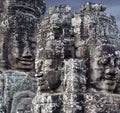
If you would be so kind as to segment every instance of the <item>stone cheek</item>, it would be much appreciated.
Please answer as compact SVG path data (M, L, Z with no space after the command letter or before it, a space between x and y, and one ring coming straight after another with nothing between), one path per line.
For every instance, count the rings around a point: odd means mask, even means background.
M37 83L39 88L41 89L39 90L44 92L45 91L54 91L58 90L62 81L61 80L61 79L63 75L64 74L60 71L51 71L43 73L41 77L37 79Z

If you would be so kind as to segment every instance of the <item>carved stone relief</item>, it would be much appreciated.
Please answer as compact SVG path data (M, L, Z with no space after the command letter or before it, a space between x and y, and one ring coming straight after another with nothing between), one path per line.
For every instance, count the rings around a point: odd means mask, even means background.
M6 62L6 68L12 69L25 70L32 70L34 69L34 65L36 50L36 34L37 24L40 16L44 13L45 7L43 1L36 0L32 2L28 1L23 1L25 0L20 1L14 0L16 1L8 0L5 2L7 3L6 8L7 6L6 20L3 20L7 22L4 39L4 43L3 45L6 50L4 50L3 55ZM4 21L3 23L5 23Z
M42 85L41 88L45 90L56 90L57 88L57 86L60 86L62 75L63 77L63 65L64 57L66 57L68 56L64 54L67 53L64 51L68 51L67 49L74 51L71 45L73 46L73 41L72 36L70 33L69 28L71 25L71 19L73 15L70 7L65 5L60 5L62 6L57 6L49 9L50 17L47 18L45 17L40 24L40 28L38 32L38 39L37 41L38 45L37 49L38 49L36 60L36 68L37 72L36 76L37 76L39 80L38 80L41 85ZM71 56L73 56L71 52L67 54L71 54ZM43 86L44 84L44 88L42 88ZM44 45L43 43L44 41ZM70 41L70 45L69 43ZM59 85L57 85L58 83ZM55 86L56 88L54 88ZM68 20L70 21L67 21ZM53 78L55 79L52 79Z
M89 3L89 2L80 7L80 9L74 14L71 9L68 5L63 5L51 7L48 12L48 16L44 16L39 19L41 15L45 12L45 5L43 0L26 0L28 1L20 0L6 0L5 11L5 18L0 16L1 28L0 35L0 65L1 69L0 74L0 112L5 113L119 113L120 111L120 76L120 37L116 23L115 18L105 12L106 6L102 4ZM2 66L6 70L2 70Z
M90 48L90 62L89 60L90 64L90 71L89 69L90 75L88 75L88 80L90 84L89 84L93 91L98 91L110 93L111 91L111 94L114 90L118 81L119 81L119 56L120 58L118 51L119 51L118 48L109 44L105 44L103 45L99 45L92 48Z
M36 41L36 35L37 25L40 19L40 16L44 14L45 10L45 3L41 0L33 0L35 1L30 0L24 1L26 0L1 0L0 3L1 6L3 5L4 6L0 7L0 68L1 73L0 78L1 83L0 86L0 112L3 113L15 113L20 112L24 113L26 112L31 113L32 100L35 95L37 88L36 80L35 75L35 66L36 46L37 42ZM3 10L1 10L1 8L3 8Z
M120 37L118 35L118 29L114 17L105 13L106 7L101 4L87 3L81 7L79 11L78 11L73 15L68 7L69 6L64 7L64 5L58 7L58 6L50 8L49 12L49 16L42 20L41 24L41 28L45 28L39 31L38 36L37 42L39 46L37 50L36 67L37 72L36 74L38 82L38 89L37 94L33 101L33 104L37 113L42 112L42 113L47 112L47 113L51 112L54 113L57 105L61 108L57 112L64 113L62 112L69 113L91 113L89 112L98 113L109 113L107 112L114 113L112 112L119 113L119 108L120 102L116 102L116 98L119 98L119 87L119 71L119 59L120 55L119 48L119 41ZM56 101L53 99L56 94L59 98L61 95L62 99L55 98L60 101L56 105ZM58 62L56 65L56 61L64 63L61 68ZM62 89L60 88L58 93L58 88L56 82L59 83L58 86L62 86ZM62 76L58 76L58 72L63 72ZM104 103L101 97L105 98ZM60 78L61 82L57 82ZM51 80L53 85L51 88ZM53 86L56 86L54 91ZM50 97L50 104L48 101ZM58 54L56 56L56 51ZM104 106L101 108L102 104ZM59 53L62 53L61 56ZM50 18L50 22L48 21ZM59 43L55 43L59 41ZM111 99L111 101L108 100Z

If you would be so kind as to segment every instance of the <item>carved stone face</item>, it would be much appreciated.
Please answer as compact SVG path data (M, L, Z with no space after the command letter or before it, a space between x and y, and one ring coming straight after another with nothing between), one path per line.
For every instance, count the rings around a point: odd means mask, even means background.
M36 42L34 37L28 37L28 34L23 34L25 35L21 35L20 38L19 37L19 35L14 37L14 38L11 42L9 49L8 60L10 66L8 66L12 69L28 70L30 70L34 69L35 51L36 53L35 49L36 51ZM20 39L16 39L18 38L19 38Z
M96 48L93 54L94 54L92 59L91 57L90 65L91 69L90 70L91 74L90 75L90 82L92 85L96 90L96 91L107 92L113 92L114 88L115 89L118 78L119 62L120 64L116 49L112 46L106 45L102 45L104 46L100 46Z
M63 74L59 71L51 71L47 72L42 74L42 72L40 76L40 72L38 76L37 74L38 77L37 82L38 88L42 91L48 91L53 90L54 91L58 89L61 83L61 74Z
M39 69L37 69L38 71L36 75L38 77L37 80L37 84L40 91L47 91L54 90L54 91L58 89L61 83L61 78L62 74L61 76L62 72L61 71L57 69L59 64L58 63L58 58L57 60L53 59L55 60L51 59L46 59L42 64L42 66L40 66L41 68L41 72ZM38 65L37 68L40 68L39 67Z

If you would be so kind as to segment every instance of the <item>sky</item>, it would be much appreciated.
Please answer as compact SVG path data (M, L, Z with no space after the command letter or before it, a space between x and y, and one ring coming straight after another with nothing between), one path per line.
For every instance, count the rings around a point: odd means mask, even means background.
M100 3L101 3L107 6L107 8L106 12L110 13L111 15L115 16L117 24L119 28L120 31L120 0L45 0L47 9L48 7L62 4L67 4L72 7L73 12L74 11L77 11L81 5L87 2Z

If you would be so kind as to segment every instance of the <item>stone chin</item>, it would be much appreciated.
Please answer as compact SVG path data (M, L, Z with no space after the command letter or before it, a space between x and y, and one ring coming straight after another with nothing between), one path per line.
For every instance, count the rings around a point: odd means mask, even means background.
M26 61L28 62L24 61L19 61L19 62L11 64L11 62L9 68L12 69L16 70L15 69L26 71L34 70L34 62Z
M26 58L28 59L19 59L17 65L18 65L17 68L20 69L29 70L33 70L34 68L34 59L30 58Z
M27 64L18 63L17 69L24 70L33 70L34 68L34 63L30 64L25 63Z

